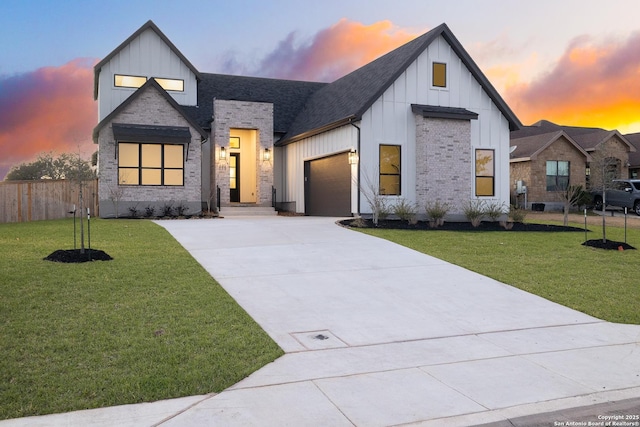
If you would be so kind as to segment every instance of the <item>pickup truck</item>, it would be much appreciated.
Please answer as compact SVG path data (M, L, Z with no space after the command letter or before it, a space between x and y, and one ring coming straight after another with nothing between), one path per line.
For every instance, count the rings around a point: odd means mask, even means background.
M606 206L603 206L602 193L597 191L592 192L594 205L594 210L603 210L604 207L608 206L612 206L632 209L636 214L640 216L640 179L629 180L614 180L610 189L606 189L605 200Z

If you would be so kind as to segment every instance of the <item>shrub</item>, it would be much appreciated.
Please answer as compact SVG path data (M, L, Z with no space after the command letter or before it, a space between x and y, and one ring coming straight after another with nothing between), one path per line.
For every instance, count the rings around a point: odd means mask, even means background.
M138 211L136 206L131 206L128 208L129 212L131 218L137 218L138 216Z
M485 203L484 215L488 217L492 222L496 222L505 212L505 205L502 203L495 202Z
M162 216L165 217L172 217L173 215L173 208L172 203L165 203L162 208L161 213Z
M511 205L509 211L508 215L510 219L514 222L520 222L518 223L524 222L524 220L527 214L526 210L518 207L514 205Z
M183 203L181 203L175 207L175 211L178 217L179 216L185 216L186 212L190 209Z
M416 206L412 203L401 197L393 206L393 211L395 215L399 217L399 219L412 223L415 219L416 213Z
M436 228L444 224L444 218L450 209L450 205L447 203L442 203L439 201L432 203L428 202L425 208L430 228Z
M481 200L469 200L466 204L463 209L464 214L471 223L473 227L478 227L480 224L485 213L485 202Z
M155 207L150 205L146 206L144 211L144 215L146 218L150 218L154 216L155 212Z

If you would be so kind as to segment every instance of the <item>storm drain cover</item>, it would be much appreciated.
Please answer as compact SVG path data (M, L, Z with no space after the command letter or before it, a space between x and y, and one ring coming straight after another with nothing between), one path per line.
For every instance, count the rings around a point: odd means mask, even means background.
M317 350L347 347L349 346L328 330L321 330L319 331L312 331L291 333L292 336L301 344L306 348L310 350Z

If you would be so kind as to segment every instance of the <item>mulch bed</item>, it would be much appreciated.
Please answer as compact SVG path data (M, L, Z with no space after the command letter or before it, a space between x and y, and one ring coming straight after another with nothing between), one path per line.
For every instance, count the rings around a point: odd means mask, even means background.
M92 261L106 261L114 259L102 250L92 249L85 249L84 253L81 253L81 249L74 249L72 250L57 250L52 253L43 259L48 261L66 263L80 263Z
M481 232L492 231L515 232L584 232L584 228L565 226L530 223L513 223L511 229L507 230L498 222L483 222L477 227L473 227L470 222L445 222L442 226L432 229L426 221L419 221L415 224L410 224L406 221L392 220L379 221L378 225L375 227L372 221L359 218L343 220L339 222L342 226L356 228L398 229L403 230L466 231ZM586 240L582 245L599 249L614 250L635 250L636 248L626 243L608 240L604 242L600 239Z

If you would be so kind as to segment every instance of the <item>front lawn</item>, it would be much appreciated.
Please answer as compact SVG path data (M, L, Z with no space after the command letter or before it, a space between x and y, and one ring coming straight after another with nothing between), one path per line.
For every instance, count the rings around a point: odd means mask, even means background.
M640 250L629 250L624 252L590 248L580 245L585 240L583 232L516 232L504 231L488 232L384 230L380 229L361 229L362 232L386 239L444 260L604 320L621 323L640 324L640 311L637 306L640 299ZM640 248L640 228L627 229L627 242L636 248ZM624 241L624 228L607 226L607 238L618 241ZM594 224L589 226L588 239L601 238L601 230ZM581 228L580 222L569 224Z
M73 249L73 223L70 219L16 224L0 224L0 405L0 419L28 416L218 392L237 382L283 353L271 339L164 229L147 220L91 220L91 245L111 255L114 260L72 264L53 263L42 259L55 249Z

